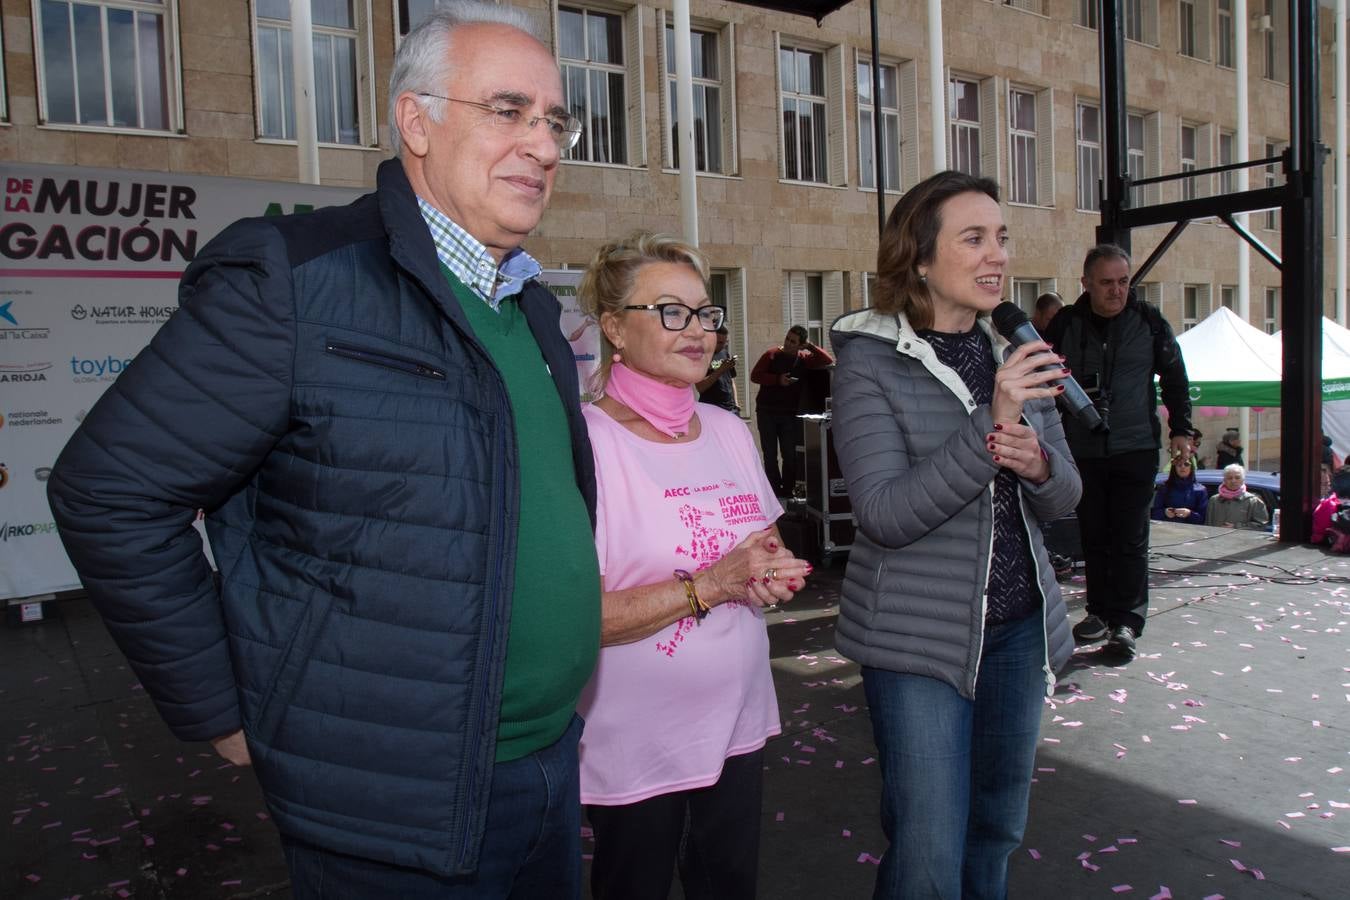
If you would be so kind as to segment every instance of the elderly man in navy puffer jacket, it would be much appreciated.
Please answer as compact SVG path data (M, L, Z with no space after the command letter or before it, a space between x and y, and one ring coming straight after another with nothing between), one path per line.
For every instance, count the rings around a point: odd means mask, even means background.
M230 762L253 765L282 836L295 897L565 897L580 890L577 697L593 670L599 643L599 573L593 545L595 482L571 351L557 327L558 301L534 280L541 268L519 246L545 210L561 154L575 143L581 125L567 113L557 65L520 11L483 2L457 2L432 15L401 43L390 84L391 134L399 157L380 166L377 190L344 208L236 223L211 242L183 275L179 310L91 412L56 465L48 490L62 537L91 597L172 731L183 740L209 741ZM217 588L191 523L202 507L221 577Z

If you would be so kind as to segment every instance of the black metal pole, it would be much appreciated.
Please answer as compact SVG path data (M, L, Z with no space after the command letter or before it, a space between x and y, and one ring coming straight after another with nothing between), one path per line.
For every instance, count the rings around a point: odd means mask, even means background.
M1120 208L1130 205L1125 186L1127 173L1125 63L1122 11L1117 0L1100 0L1098 23L1101 69L1101 107L1104 158L1101 209L1102 222L1097 229L1097 241L1115 243L1130 252L1130 230L1119 221Z
M881 80L879 68L879 51L878 0L870 0L871 58L873 102L873 120L875 164L875 182L877 186L877 206L879 235L884 228L886 217L884 170L881 103Z
M1318 0L1290 0L1290 143L1285 166L1287 185L1282 211L1283 378L1281 392L1281 542L1304 542L1310 534L1312 511L1320 493L1323 258L1320 242L1323 229L1319 91Z

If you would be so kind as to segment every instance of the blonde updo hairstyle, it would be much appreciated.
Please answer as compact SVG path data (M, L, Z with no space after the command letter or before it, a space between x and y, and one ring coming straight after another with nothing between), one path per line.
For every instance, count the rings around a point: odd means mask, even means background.
M606 318L621 318L629 313L623 307L630 303L639 271L646 265L653 263L669 263L687 265L695 271L706 286L708 279L708 265L705 257L697 248L672 235L637 231L625 238L607 243L598 250L586 268L578 287L578 295L582 310L599 324L601 350L598 368L592 377L591 392L598 396L607 384L616 349L605 332L604 325Z
M933 320L933 304L926 281L919 273L919 266L932 264L936 254L938 237L942 226L941 209L947 200L964 193L981 193L999 203L998 184L991 179L948 170L933 175L908 190L892 209L879 239L875 310L882 313L903 313L915 331L931 328Z

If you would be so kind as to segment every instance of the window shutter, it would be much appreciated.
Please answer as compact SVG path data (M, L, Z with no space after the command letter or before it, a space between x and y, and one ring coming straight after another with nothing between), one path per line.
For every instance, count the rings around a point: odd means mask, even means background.
M1212 7L1214 0L1195 0L1196 55L1201 59L1208 60L1212 58L1211 50L1213 29L1212 20Z
M784 328L799 324L803 325L807 322L808 310L806 279L806 272L789 272L788 277L788 286Z
M1057 290L1057 278L1044 278L1039 280L1038 288L1040 293L1044 293ZM1071 302L1072 298L1066 298Z
M656 14L656 26L657 38L656 43L659 92L658 93L659 103L660 163L662 167L670 168L674 167L673 126L674 117L672 113L676 103L668 73L670 63L667 57L666 24L666 10L657 9Z
M782 105L781 36L780 32L774 31L774 67L776 92L774 100L774 105L776 124L775 130L778 135L777 148L779 179L786 178L784 146L787 136L784 130L784 119ZM785 301L785 317L786 315L786 299Z
M834 45L825 52L826 102L828 158L827 165L829 183L833 185L846 185L848 180L847 149L847 118L844 86L847 82L844 71L845 57L842 46Z
M1053 96L1051 88L1046 88L1036 94L1037 171L1037 203L1042 206L1051 207L1055 206L1054 185Z
M628 128L628 165L644 168L647 164L646 153L646 134L645 93L643 77L644 57L642 6L636 6L625 13L626 44L625 49L627 65L626 79Z
M1281 1L1270 4L1273 9L1272 24L1274 29L1273 36L1275 48L1275 69L1273 80L1286 83L1290 80L1289 65L1289 34L1288 3Z
M1141 35L1144 43L1156 46L1158 42L1158 0L1141 0L1142 23Z
M741 361L735 379L739 401L744 415L748 416L750 405L750 387L749 374L754 362L750 355L747 325L747 305L744 290L745 281L743 268L726 271L727 281L726 301L727 305L728 350L734 355L739 356Z
M980 81L980 103L981 175L1001 183L1001 147L999 118L1000 98L999 78L992 76Z
M1145 152L1144 169L1144 178L1160 175L1161 139L1159 123L1160 116L1159 112L1144 116L1144 148ZM1145 204L1156 204L1160 202L1160 183L1154 183L1144 187L1143 191Z
M942 161L934 160L934 172L953 168L952 162L953 158L953 144L951 128L953 109L952 70L948 67L944 67L944 88L942 96L945 107L944 126L947 130L945 144L947 148L947 159Z
M560 61L561 37L560 32L559 3L555 2L550 4L550 21L553 53L556 61Z
M1215 164L1213 160L1215 136L1215 130L1213 124L1204 124L1196 127L1196 168L1201 169L1208 168ZM1214 176L1202 176L1195 179L1197 197L1203 197L1213 195Z
M822 332L824 332L825 342L833 352L830 335L830 328L834 321L844 313L844 294L843 271L828 271L823 274Z
M360 143L366 146L380 146L379 124L376 120L375 82L371 49L371 29L368 5L356 2L353 6L357 31L355 55L358 105L358 126Z
M1205 284L1201 285L1197 285L1197 306L1198 318L1202 320L1208 316L1212 310L1211 304L1212 288L1211 284Z
M898 71L898 80L900 123L900 132L901 190L906 190L919 182L920 178L918 105L916 63L911 60L900 64Z
M781 307L781 317L784 329L792 323L792 303L791 299L792 291L792 281L795 273L785 272L782 284Z
M735 43L735 23L728 23L719 35L719 73L721 85L722 103L721 115L722 119L723 173L731 175L739 174L738 145L736 130L736 87L737 81Z

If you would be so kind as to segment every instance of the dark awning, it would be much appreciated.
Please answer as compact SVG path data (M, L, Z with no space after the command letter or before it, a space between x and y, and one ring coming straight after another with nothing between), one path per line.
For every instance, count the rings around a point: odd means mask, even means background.
M824 17L848 4L851 0L737 0L740 4L758 7L780 12L802 15L815 19L819 23Z

